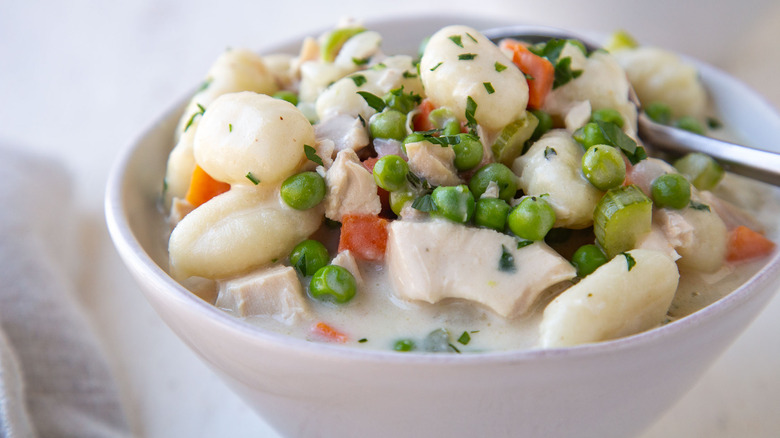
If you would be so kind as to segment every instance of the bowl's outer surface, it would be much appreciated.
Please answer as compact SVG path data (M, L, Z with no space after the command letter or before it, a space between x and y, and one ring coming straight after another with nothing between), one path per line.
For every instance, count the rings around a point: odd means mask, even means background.
M780 255L775 253L770 263L748 283L719 302L695 314L664 327L624 339L570 349L488 353L477 355L432 355L366 351L312 343L267 332L233 318L191 294L166 274L165 228L157 205L167 156L172 146L172 133L180 112L176 109L145 133L117 162L107 189L106 212L109 230L119 252L150 302L166 323L276 429L285 436L389 436L464 436L624 437L638 434L684 393L759 312L775 292L780 270ZM752 144L772 145L780 133L780 119L763 101L736 81L711 68L703 69L703 78L716 91L714 102L721 110L725 123L736 123L738 132ZM384 35L387 53L415 47L418 40L444 24L467 23L479 28L507 24L502 22L430 17L380 22L370 25Z

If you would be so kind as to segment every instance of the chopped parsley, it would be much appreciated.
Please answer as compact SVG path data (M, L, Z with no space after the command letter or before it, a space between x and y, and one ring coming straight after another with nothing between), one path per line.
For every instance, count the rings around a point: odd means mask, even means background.
M233 125L231 124L229 124L229 132L232 132L233 128Z
M706 211L710 212L711 210L709 206L705 204L696 202L695 201L691 201L689 205L690 208L701 211Z
M358 343L366 343L368 341L367 338L362 338L358 340Z
M610 145L621 149L629 159L631 164L635 164L647 157L646 151L635 142L632 138L625 134L619 126L612 122L608 122L597 120L595 122L600 128L604 136L608 141Z
M553 89L555 89L577 78L582 74L582 70L571 70L571 57L565 57L557 62L555 65Z
M404 71L402 75L403 77L409 79L418 77L418 75L414 73L412 73L408 71Z
M504 71L507 67L507 66L499 62L495 62L494 67L496 71L496 72L500 72Z
M477 135L476 134L477 122L475 118L475 113L477 109L477 104L470 95L469 97L468 95L465 112L465 116L470 133Z
M413 208L419 211L426 212L436 211L436 207L433 201L431 194L426 194L422 196L415 199L412 204L412 208Z
M716 118L712 117L708 117L707 120L707 124L710 129L718 129L722 127L723 125L721 121Z
M628 271L632 271L630 270L636 265L636 261L635 260L629 253L625 252L621 254L624 255L626 259L627 263Z
M246 178L250 180L254 185L258 185L261 182L260 179L253 175L251 171L247 173Z
M360 66L367 64L369 62L370 58L365 58L363 59L355 58L353 56L352 61L355 65Z
M553 85L553 89L557 88L580 76L583 70L571 70L571 58L567 56L561 59L560 56L566 44L569 40L561 39L552 39L546 42L534 45L529 47L530 51L538 56L543 57L550 61L554 67L555 71L555 77ZM572 43L576 45L582 50L584 46L579 41L571 40Z
M461 137L457 135L443 136L436 137L432 135L425 135L425 140L431 143L439 145L445 147L449 145L453 145L460 144L461 140Z
M364 75L352 75L351 78L355 84L356 88L361 86L367 82L367 80Z
M407 175L406 179L411 185L413 189L427 191L432 189L432 188L426 179L420 177L410 171Z
M460 54L458 57L459 60L472 60L476 58L477 54L471 53L467 53L463 54Z
M364 128L366 127L366 122L362 115L358 114L358 118Z
M200 104L198 103L196 104L199 109L199 111L194 113L190 118L187 123L184 129L185 133L192 124L193 123L196 116L200 115L202 116L205 112L205 108Z
M306 276L307 267L306 260L306 255L305 251L302 251L300 257L293 266L295 270L297 270L302 276Z
M314 147L308 145L304 145L304 151L307 158L313 162L321 166L323 166L323 160L317 155L316 150Z
M530 245L534 243L534 241L532 240L518 240L517 243L517 249L520 249Z
M213 80L214 79L209 77L202 83L197 91L199 92L202 91L206 90L211 84Z
M479 42L471 35L472 34L467 33L465 34L475 43Z
M386 105L385 101L381 98L369 92L363 91L356 92L364 99L369 106L378 112L380 112L384 109Z
M502 272L514 273L517 269L515 263L514 256L507 250L506 246L502 244L502 251L501 256L499 260L499 264L498 269Z
M493 94L495 91L494 87L493 87L491 82L483 82L483 85L488 93L489 94Z
M547 146L549 147L546 147L544 152L544 156L546 160L550 160L552 156L558 155L555 149L551 147Z
M448 346L456 353L461 353L459 349L454 345L451 343L449 343Z
M443 62L439 62L439 63L435 65L435 66L430 69L430 71L434 71L443 64Z
M452 35L454 36L450 36L449 39L458 46L462 48L464 47L462 43L462 37L459 35Z
M457 341L463 345L468 345L471 339L470 334L466 331L464 331L458 339Z
M523 74L527 81L528 80L532 81L535 80L535 77L527 73L523 73Z

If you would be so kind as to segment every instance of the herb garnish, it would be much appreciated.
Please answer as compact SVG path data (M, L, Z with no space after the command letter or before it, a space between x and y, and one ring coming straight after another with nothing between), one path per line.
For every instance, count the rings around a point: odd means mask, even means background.
M445 147L449 145L453 145L460 144L461 140L461 137L457 135L443 136L436 137L432 135L425 135L425 140L431 143L439 145Z
M706 211L710 212L711 210L709 206L705 204L700 203L693 201L691 201L689 205L690 208L701 211Z
M518 240L517 243L517 249L520 249L530 245L534 243L534 241L532 240Z
M644 159L647 158L644 148L638 146L634 140L623 132L621 128L616 123L599 120L595 122L600 128L604 136L608 141L610 145L621 149L629 159L631 164L635 164Z
M366 127L366 122L362 115L358 114L358 118L364 128Z
M436 207L433 201L431 194L426 194L422 196L415 199L412 204L412 208L413 208L419 211L426 212L436 211Z
M419 177L411 171L407 173L407 180L411 185L413 189L427 191L432 189L432 188L426 179Z
M434 71L440 66L444 63L443 62L439 62L439 63L435 65L435 66L430 69L430 71Z
M408 71L404 71L402 75L405 78L409 79L418 77L418 75L414 73L412 73Z
M454 345L451 343L450 343L447 345L457 353L461 353L459 349Z
M361 86L367 82L367 79L362 75L353 75L355 76L351 76L351 78L355 84L356 88Z
M567 40L563 39L552 39L544 43L537 44L529 47L530 51L538 56L546 58L551 62L555 69L555 77L553 85L553 89L557 88L580 76L583 70L571 70L571 59L569 56L559 59ZM582 48L583 47L580 43L578 47Z
M233 125L231 124L229 124L229 132L232 132L233 128Z
M358 340L358 343L364 343L368 341L367 338L362 338Z
M363 98L369 106L378 112L381 112L385 108L386 104L383 99L369 92L363 91L356 92L363 97Z
M304 151L307 158L317 164L321 166L323 166L323 160L317 155L316 150L314 147L308 145L304 145Z
M467 121L467 126L470 132L471 133L476 135L477 122L475 118L475 113L477 109L477 104L470 95L469 97L468 95L465 112L465 117Z
M710 129L718 129L722 127L723 125L721 121L716 118L712 117L708 117L707 120L707 124Z
M460 54L458 57L459 60L472 60L476 58L477 54L471 53L467 53L463 54Z
M454 36L450 36L449 39L458 46L462 48L463 48L462 39L463 38L459 35L452 35Z
M207 89L211 84L213 80L213 78L209 77L202 83L197 91L199 92Z
M353 57L352 60L355 65L359 66L364 65L368 63L371 57L362 59L356 58Z
M493 87L491 82L483 82L483 85L488 93L489 94L493 94L495 91L494 87Z
M305 252L301 252L301 257L298 259L293 267L303 276L306 276L307 267L306 264L306 254Z
M190 126L191 126L194 121L195 117L199 115L203 115L205 112L205 108L200 104L198 103L196 104L199 109L199 111L194 113L190 118L187 123L184 129L185 133Z
M462 344L464 345L468 345L469 341L470 343L471 338L468 332L466 331L464 331L457 341Z
M495 62L494 66L496 71L496 72L500 72L504 71L507 67L506 65L502 64L499 62Z
M629 272L636 265L636 261L635 260L629 253L625 252L621 254L625 256L627 262L628 270Z
M503 272L514 273L517 269L515 265L514 256L507 250L506 246L502 244L502 253L499 261L499 265L498 269Z
M553 90L577 78L582 74L582 70L571 70L571 57L566 57L555 63Z
M549 146L545 148L544 154L544 158L549 161L553 155L554 156L558 154L557 153L555 149Z
M472 34L467 33L465 34L475 43L479 42L471 35Z
M258 185L261 182L260 179L253 175L251 171L247 173L246 178L250 180L254 185Z

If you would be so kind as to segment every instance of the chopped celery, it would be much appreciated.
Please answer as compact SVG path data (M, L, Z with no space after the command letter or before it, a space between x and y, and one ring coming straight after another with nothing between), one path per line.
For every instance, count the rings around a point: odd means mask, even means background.
M696 152L697 153L691 153L680 159L674 163L674 167L689 179L694 186L700 190L711 190L719 183L724 174L723 168L712 158L705 154Z
M524 116L517 120L505 126L494 143L491 148L497 162L510 166L516 158L522 154L525 142L532 136L539 122L539 120L530 112L526 112Z
M639 45L637 42L630 34L623 30L618 30L611 35L605 47L606 51L612 52L623 49L632 49L638 47Z
M321 57L324 62L333 62L344 44L348 40L352 37L366 30L361 27L350 27L348 28L339 28L329 32L325 37L321 47Z
M610 190L604 195L597 205L594 212L594 232L597 241L610 259L619 253L633 249L638 238L650 231L652 216L652 201L635 184Z

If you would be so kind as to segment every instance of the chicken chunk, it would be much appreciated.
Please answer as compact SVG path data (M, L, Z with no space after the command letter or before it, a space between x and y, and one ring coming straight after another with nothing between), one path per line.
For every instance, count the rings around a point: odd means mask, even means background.
M289 325L295 323L309 312L302 287L294 268L286 266L276 266L268 269L263 269L247 275L220 282L216 306L232 310L242 317L260 315L270 316L279 321Z
M333 165L328 170L325 176L327 191L325 199L325 214L327 218L340 222L344 214L356 214L377 215L381 210L381 203L377 191L377 187L372 175L361 163L354 151L350 149L345 149L338 153Z
M341 114L322 121L314 126L315 131L315 135L318 141L325 139L329 139L334 142L336 152L346 149L351 149L356 151L368 145L369 141L368 133L366 128L359 118L345 114Z
M448 186L457 185L462 183L456 172L454 164L455 155L454 150L450 147L444 147L425 141L406 144L406 149L410 170L420 177L424 178L432 184L438 186Z
M537 242L519 249L513 237L487 229L471 228L445 221L411 222L401 220L392 222L389 228L386 259L396 295L407 300L417 300L432 303L451 298L468 300L482 304L501 316L509 318L526 313L540 294L551 286L575 278L575 270L572 265L542 242Z

